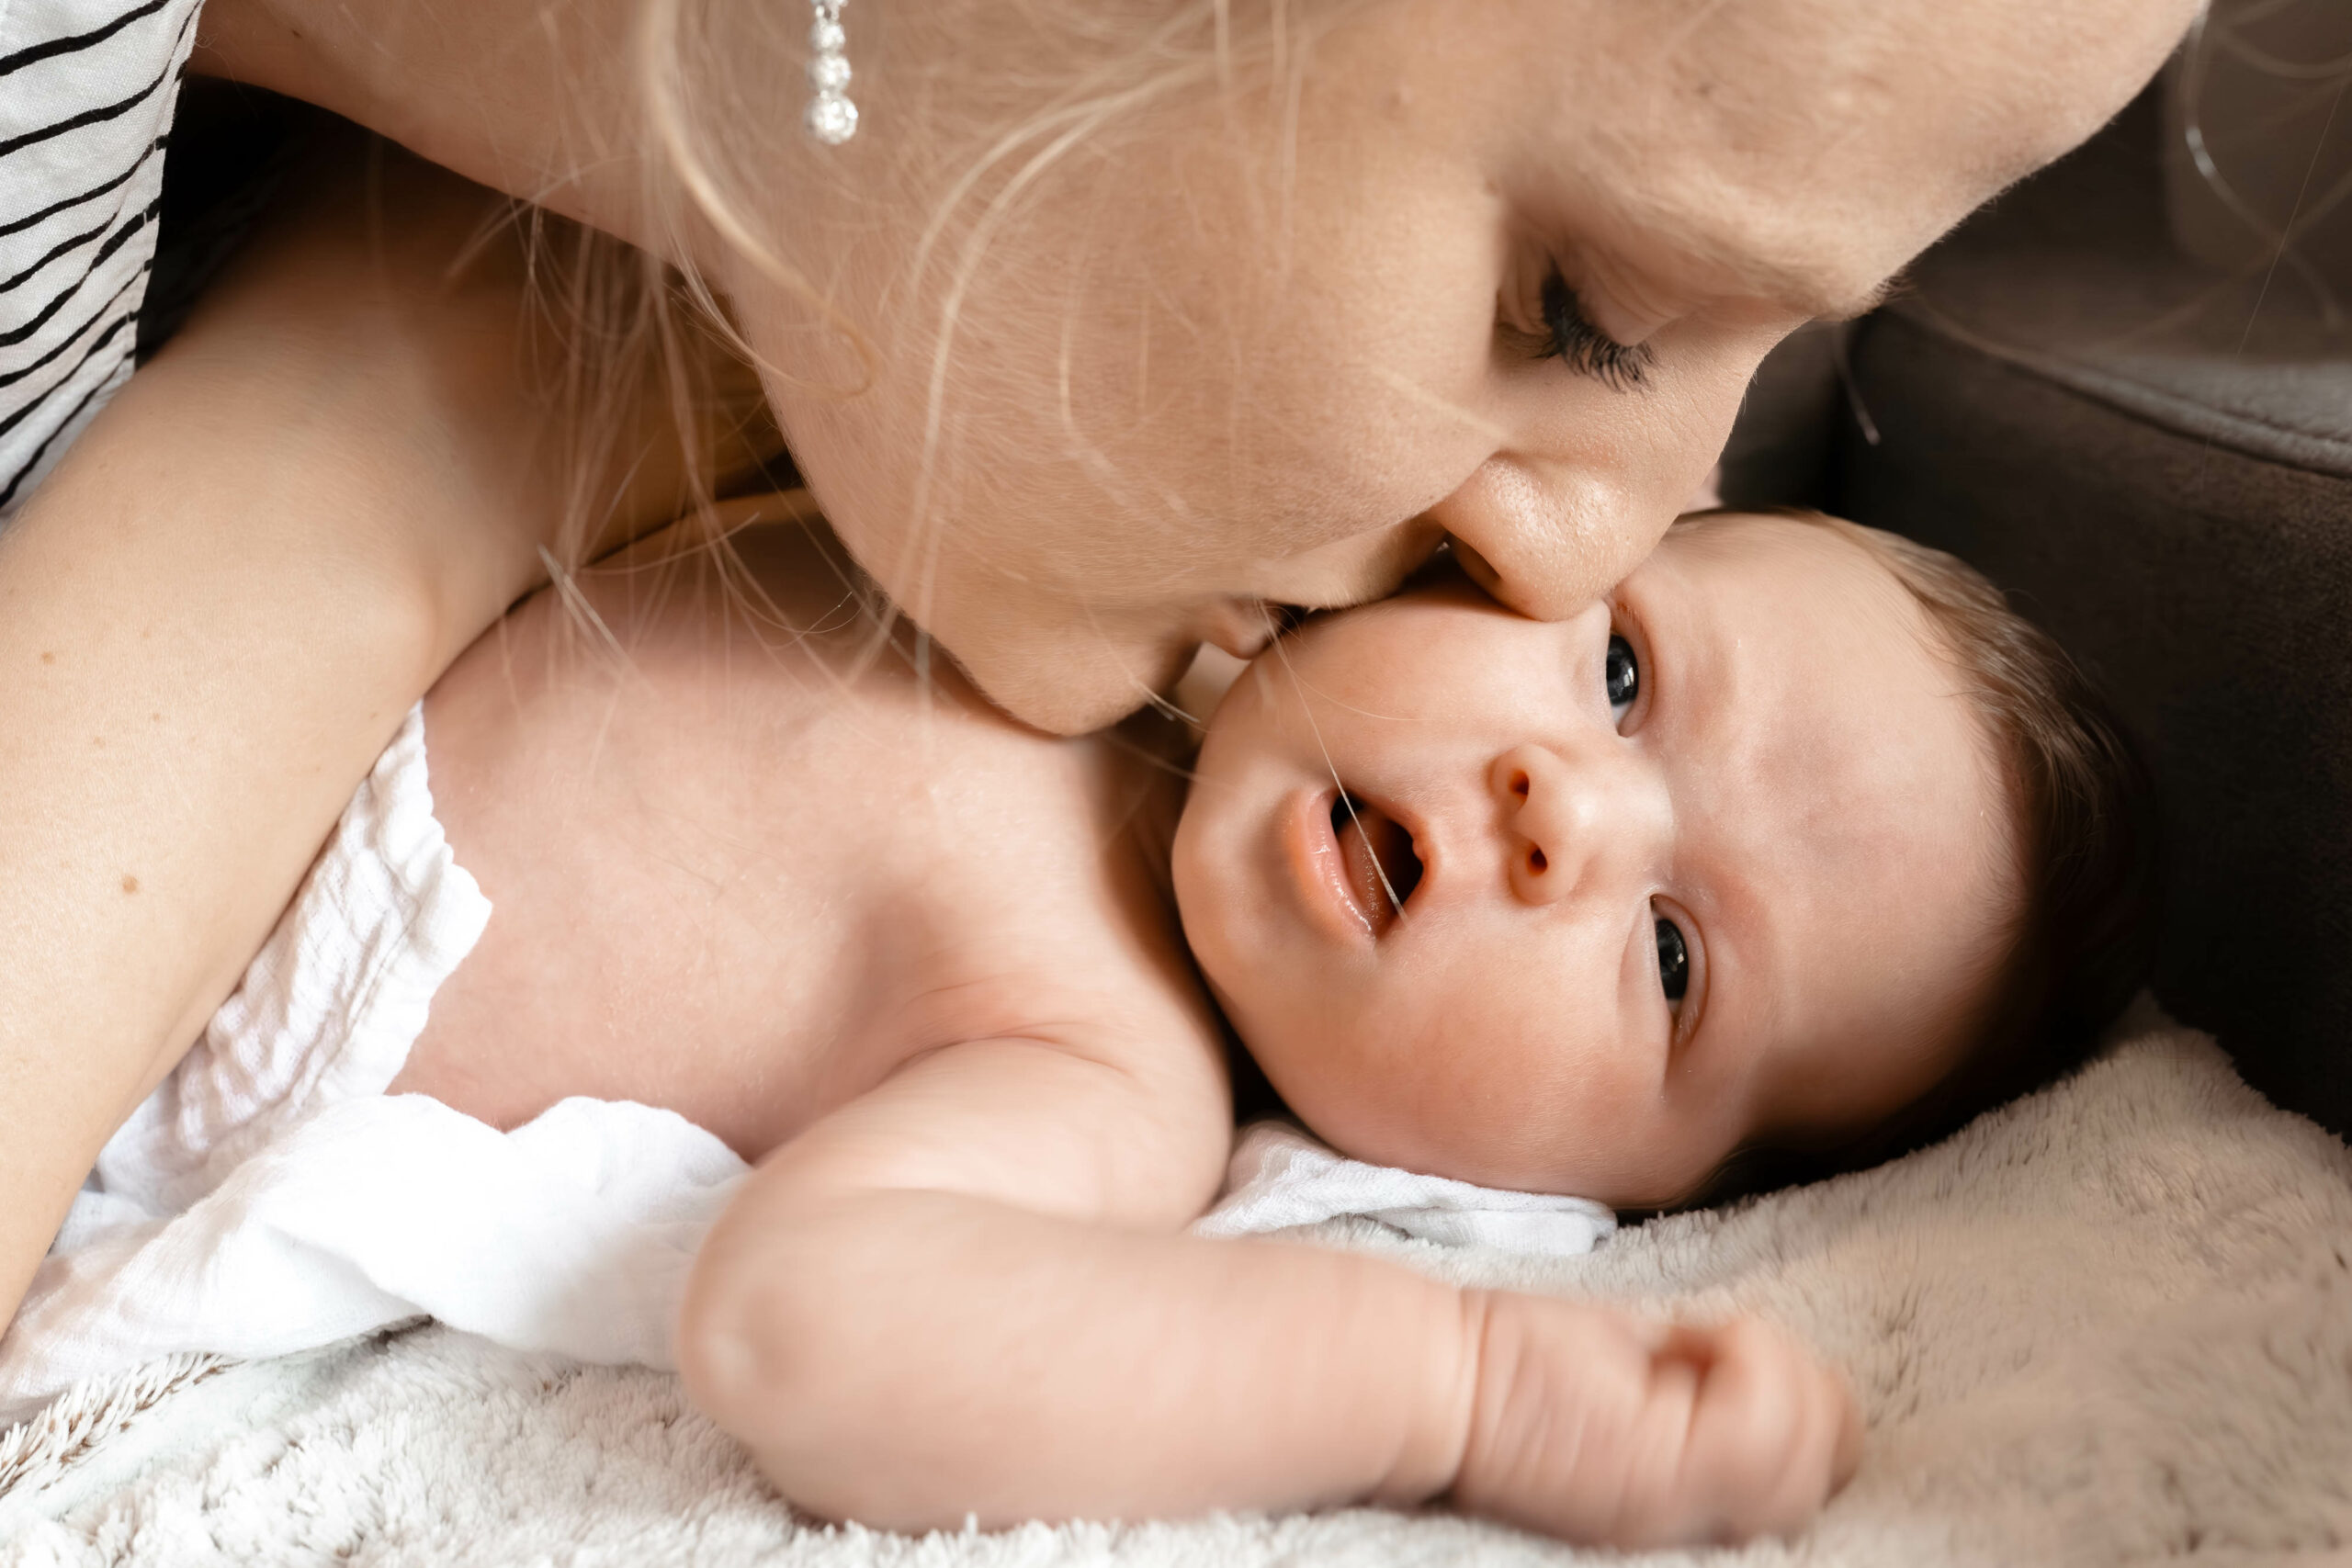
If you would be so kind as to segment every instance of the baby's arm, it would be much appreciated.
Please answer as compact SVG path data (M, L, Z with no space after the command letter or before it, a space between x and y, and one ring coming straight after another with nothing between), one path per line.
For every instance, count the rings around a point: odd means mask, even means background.
M1229 1138L1221 1092L1204 1071L1152 1071L1034 1042L999 1041L954 1047L923 1059L770 1156L714 1232L696 1266L679 1346L691 1391L717 1420L745 1441L786 1495L822 1514L907 1529L1080 1516L1127 1518L1369 1499L1408 1505L1445 1495L1466 1508L1574 1539L1627 1543L1744 1536L1801 1527L1850 1469L1858 1431L1843 1386L1797 1349L1757 1325L1657 1332L1611 1311L1547 1298L1456 1290L1373 1258L1277 1242L1208 1242L1180 1232L1210 1195Z
M260 944L350 793L408 708L454 655L536 581L565 486L521 337L526 321L521 255L509 238L477 243L503 201L396 153L371 164L357 151L296 194L176 337L107 408L0 539L0 1324L5 1324L101 1142L193 1040Z

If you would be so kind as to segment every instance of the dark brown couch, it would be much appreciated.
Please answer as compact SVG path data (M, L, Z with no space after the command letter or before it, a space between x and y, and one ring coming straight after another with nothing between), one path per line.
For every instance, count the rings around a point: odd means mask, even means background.
M1770 367L1725 464L1727 500L1809 502L1950 549L1976 563L2060 638L2115 696L2156 773L2166 863L2155 993L2178 1017L2214 1032L2257 1089L2342 1134L2352 1130L2352 324L2330 319L2320 290L2289 273L2229 277L2180 257L2165 226L2158 152L2165 128L2153 93L2085 149L2012 193L1924 258L1894 304L1844 332L1842 382L1831 337L1795 341ZM2352 277L2328 282L2352 312Z

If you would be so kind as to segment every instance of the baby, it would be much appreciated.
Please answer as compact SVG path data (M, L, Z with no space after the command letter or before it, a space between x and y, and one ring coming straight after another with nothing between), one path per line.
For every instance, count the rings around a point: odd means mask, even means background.
M1691 1201L1774 1154L1850 1162L1917 1139L2053 1066L2121 1000L2135 890L2129 766L2064 659L1948 558L1826 517L1709 513L1686 519L1607 600L1555 624L1503 610L1443 556L1395 600L1306 621L1247 667L1199 739L1166 716L1069 741L1008 721L883 608L800 500L770 496L667 531L527 602L452 665L385 759L208 1038L110 1140L0 1359L0 1382L22 1396L134 1349L270 1350L267 1325L396 1321L411 1278L486 1257L572 1319L549 1343L587 1355L635 1355L671 1321L688 1388L798 1505L898 1528L1432 1498L1575 1539L1632 1544L1799 1529L1853 1467L1860 1425L1837 1377L1755 1322L1663 1328L1591 1303L1447 1286L1368 1255L1192 1235L1234 1145L1227 1025L1294 1111L1341 1152L1381 1165L1639 1210ZM551 1293L597 1224L563 1208L582 1181L639 1188L639 1217L700 1251L614 1252ZM182 1338L166 1298L232 1276L261 1279ZM696 1139L695 1192L666 1192L646 1117ZM552 1159L556 1179L516 1197L523 1143ZM565 1144L590 1097L619 1135ZM384 1238L319 1262L320 1227Z
M1193 1235L1234 1144L1227 1024L1312 1130L1361 1159L1632 1208L1687 1201L1771 1151L1849 1160L1922 1134L2052 1063L2043 1044L2099 1022L2132 930L2128 770L2062 659L1951 562L1829 520L1712 514L1687 521L1604 602L1555 624L1498 608L1449 557L1395 601L1306 622L1256 660L1193 745L1173 721L1058 741L1010 722L876 605L827 535L776 501L736 507L728 549L704 527L677 527L527 603L452 665L379 764L237 994L108 1142L7 1342L18 1348L83 1314L86 1346L152 1344L162 1295L237 1272L226 1248L108 1276L155 1235L222 1221L293 1145L364 1176L403 1127L430 1125L502 1160L594 1100L693 1133L731 1199L693 1258L674 1344L689 1389L798 1505L894 1527L1435 1499L1568 1537L1631 1544L1799 1529L1852 1467L1859 1423L1837 1377L1756 1323L1660 1328L1596 1304L1448 1286L1369 1255ZM256 523L386 491L483 552L515 551L548 489L500 412L516 366L512 294L426 288L419 306L301 356L359 272L292 250L283 271L234 288L158 366L255 355L298 390L285 430L254 453ZM454 1227L500 1190L424 1164L376 1185L370 1215L297 1181L262 1241L281 1262L243 1304L303 1319L311 1223L396 1227L432 1182ZM333 1334L403 1316L401 1266L446 1267L452 1236L336 1277L368 1301ZM195 372L134 385L108 416L172 434L210 383ZM497 1235L562 1251L576 1228L537 1213ZM648 1174L623 1140L596 1146L607 1187ZM703 1222L656 1192L643 1212L700 1238Z
M1757 1324L1660 1330L1599 1306L1447 1287L1367 1257L1182 1234L1213 1197L1232 1137L1219 1011L1307 1126L1361 1159L1642 1209L1689 1199L1746 1150L1866 1150L1983 1102L2120 948L2132 886L2120 752L2065 662L1957 562L1829 518L1711 514L1686 519L1609 600L1557 624L1510 614L1444 561L1394 601L1308 621L1252 663L1215 713L1186 791L1183 731L1165 719L1069 742L1006 721L908 637L888 637L821 529L745 525L726 552L678 530L530 603L454 666L424 705L435 809L496 913L439 993L393 1085L511 1128L578 1094L671 1108L760 1164L697 1258L677 1345L690 1389L797 1504L898 1527L1431 1497L1572 1538L1633 1543L1797 1529L1852 1468L1858 1423L1838 1379Z
M2068 665L1957 562L1830 518L1713 513L1686 518L1608 600L1556 624L1509 613L1443 558L1393 601L1306 621L1247 667L1195 743L1171 718L1063 741L1006 720L883 612L801 503L774 497L733 505L728 538L683 524L529 601L451 667L384 758L208 1037L111 1139L0 1357L5 1397L179 1348L266 1354L428 1310L521 1345L660 1360L670 1331L691 1392L803 1506L893 1527L1437 1498L1575 1539L1634 1543L1798 1529L1852 1467L1859 1423L1838 1380L1756 1323L1663 1329L1589 1303L1448 1287L1367 1255L1191 1235L1234 1146L1227 1022L1294 1111L1347 1155L1448 1178L1645 1209L1691 1200L1771 1151L1849 1162L1916 1139L2056 1064L2048 1045L2104 1021L2132 931L2129 767Z

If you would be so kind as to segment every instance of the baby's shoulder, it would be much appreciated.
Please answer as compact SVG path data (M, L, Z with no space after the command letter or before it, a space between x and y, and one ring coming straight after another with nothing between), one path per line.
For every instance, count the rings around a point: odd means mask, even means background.
M1222 1055L1221 1034L1182 938L1170 877L1170 849L1182 807L1190 741L1172 727L1146 717L1091 737L1052 738L1012 721L965 690L917 698L898 692L855 741L875 766L834 770L837 781L854 776L862 829L875 832L860 897L875 901L899 951L916 956L899 991L910 1013L897 1036L939 1043L993 1038L1051 1039L1132 1060L1163 1051L1186 1059Z
M576 949L605 931L615 966L763 976L724 988L744 1015L709 1021L719 1035L788 1007L808 1035L859 1042L852 1054L868 1062L962 1040L1035 1034L1059 1023L1193 1049L1216 1032L1185 956L1167 886L1168 844L1181 800L1182 739L1147 720L1098 737L1056 739L1007 719L876 604L819 531L759 527L737 535L724 552L673 543L621 558L529 604L454 667L426 705L435 787L446 826L517 934L533 908Z
M1037 1033L1041 1024L1071 1025L1130 1042L1217 1049L1218 1028L1183 944L1169 878L1169 848L1182 803L1182 778L1148 726L1129 726L1102 735L1063 741L1033 737L953 780L935 780L925 806L936 811L935 874L923 882L924 916L942 935L942 997L962 997L968 1010L951 1032L965 1038Z

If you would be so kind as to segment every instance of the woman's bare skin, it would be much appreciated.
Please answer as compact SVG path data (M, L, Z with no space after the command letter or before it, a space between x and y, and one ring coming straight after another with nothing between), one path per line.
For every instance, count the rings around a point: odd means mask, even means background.
M780 375L771 387L797 455L861 553L1001 701L1034 721L1080 730L1135 707L1195 642L1259 636L1255 597L1328 605L1376 595L1444 532L1473 545L1510 602L1541 614L1576 605L1640 557L1713 457L1756 360L1821 297L1861 293L1984 197L2086 133L2144 80L2187 20L2188 2L1747 7L1391 4L1313 99L1306 136L1234 121L1211 93L1046 207L1001 277L1062 276L1090 234L1120 242L1070 311L1005 317L985 375L967 364L951 426L988 434L988 483L947 507L940 556L905 534L932 355L922 333L894 349L879 304L913 281L928 324L947 275L908 278L916 234L988 141L935 147L922 180L841 182L857 210L835 222L787 102L753 216L792 234L852 236L854 250L803 259L883 355L869 396L844 401L824 389L859 376L808 340L808 311L702 226L656 222L639 199L656 175L633 53L639 5L211 0L196 66L322 103L478 178L698 262ZM96 423L0 543L0 930L1 1310L11 1311L97 1148L224 996L396 716L539 574L555 520L514 503L536 412L494 349L516 318L405 308L448 296L448 231L412 218L381 227L314 210L311 250L229 288L142 377L199 397L200 415L167 423L137 388ZM1499 335L1500 284L1539 276L1548 229L1606 329L1657 350L1649 392L1631 398ZM1019 66L1027 38L979 6L902 15L899 81L988 93ZM1132 431L1129 401L1087 402L1129 494L1178 498L1183 518L1124 512L1066 439L1070 348L1110 384L1170 390ZM418 449L402 420L419 369L455 364L477 398L452 438ZM243 312L302 361L212 355ZM1812 279L1795 291L1731 276L1778 257ZM897 105L860 85L878 141ZM1258 210L1310 214L1305 228L1250 226Z

